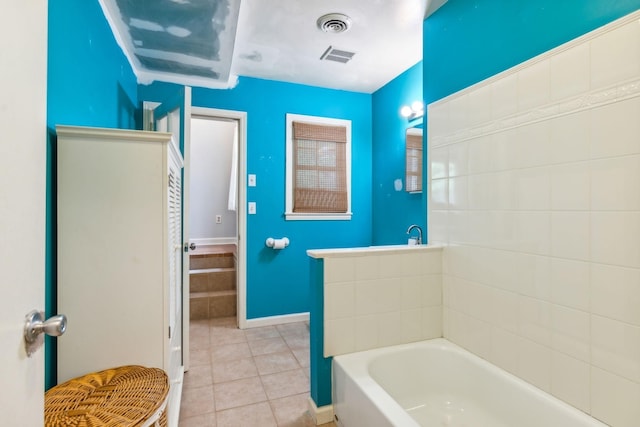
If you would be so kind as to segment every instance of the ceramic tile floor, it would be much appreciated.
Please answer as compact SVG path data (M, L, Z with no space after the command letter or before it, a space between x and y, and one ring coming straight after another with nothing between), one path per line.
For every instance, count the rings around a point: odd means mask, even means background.
M185 374L179 427L313 427L314 423L308 413L307 401L309 396L309 331L307 322L295 323L241 330L235 327L235 318L190 321L190 370ZM335 423L327 423L321 427L335 427Z

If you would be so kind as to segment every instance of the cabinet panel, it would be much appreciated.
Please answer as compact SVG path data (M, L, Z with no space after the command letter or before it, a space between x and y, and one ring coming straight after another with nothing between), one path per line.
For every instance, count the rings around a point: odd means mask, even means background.
M58 381L62 382L87 373L122 365L135 364L165 369L171 380L171 410L178 410L182 376L181 346L182 342L181 315L182 311L180 258L181 254L181 159L168 133L59 126L57 154L58 266L58 310L68 315L68 330L58 342Z

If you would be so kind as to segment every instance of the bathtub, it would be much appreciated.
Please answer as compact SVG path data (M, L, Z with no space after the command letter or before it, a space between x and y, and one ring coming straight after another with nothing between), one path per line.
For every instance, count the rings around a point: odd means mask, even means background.
M441 427L601 427L606 425L569 405L444 339L439 338L431 340L338 356L333 358L333 405L338 424L343 427L412 427L416 426Z

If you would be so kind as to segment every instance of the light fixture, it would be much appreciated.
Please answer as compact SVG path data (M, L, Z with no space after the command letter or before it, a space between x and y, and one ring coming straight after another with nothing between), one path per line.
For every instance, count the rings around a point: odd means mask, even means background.
M412 120L424 116L424 103L421 101L415 101L410 105L404 105L400 110L400 115L408 120Z

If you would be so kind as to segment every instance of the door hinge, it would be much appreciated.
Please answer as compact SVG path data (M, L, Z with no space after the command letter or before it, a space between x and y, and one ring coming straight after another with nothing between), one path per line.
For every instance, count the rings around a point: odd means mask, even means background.
M171 336L171 328L169 325L168 330L168 337L170 340Z

